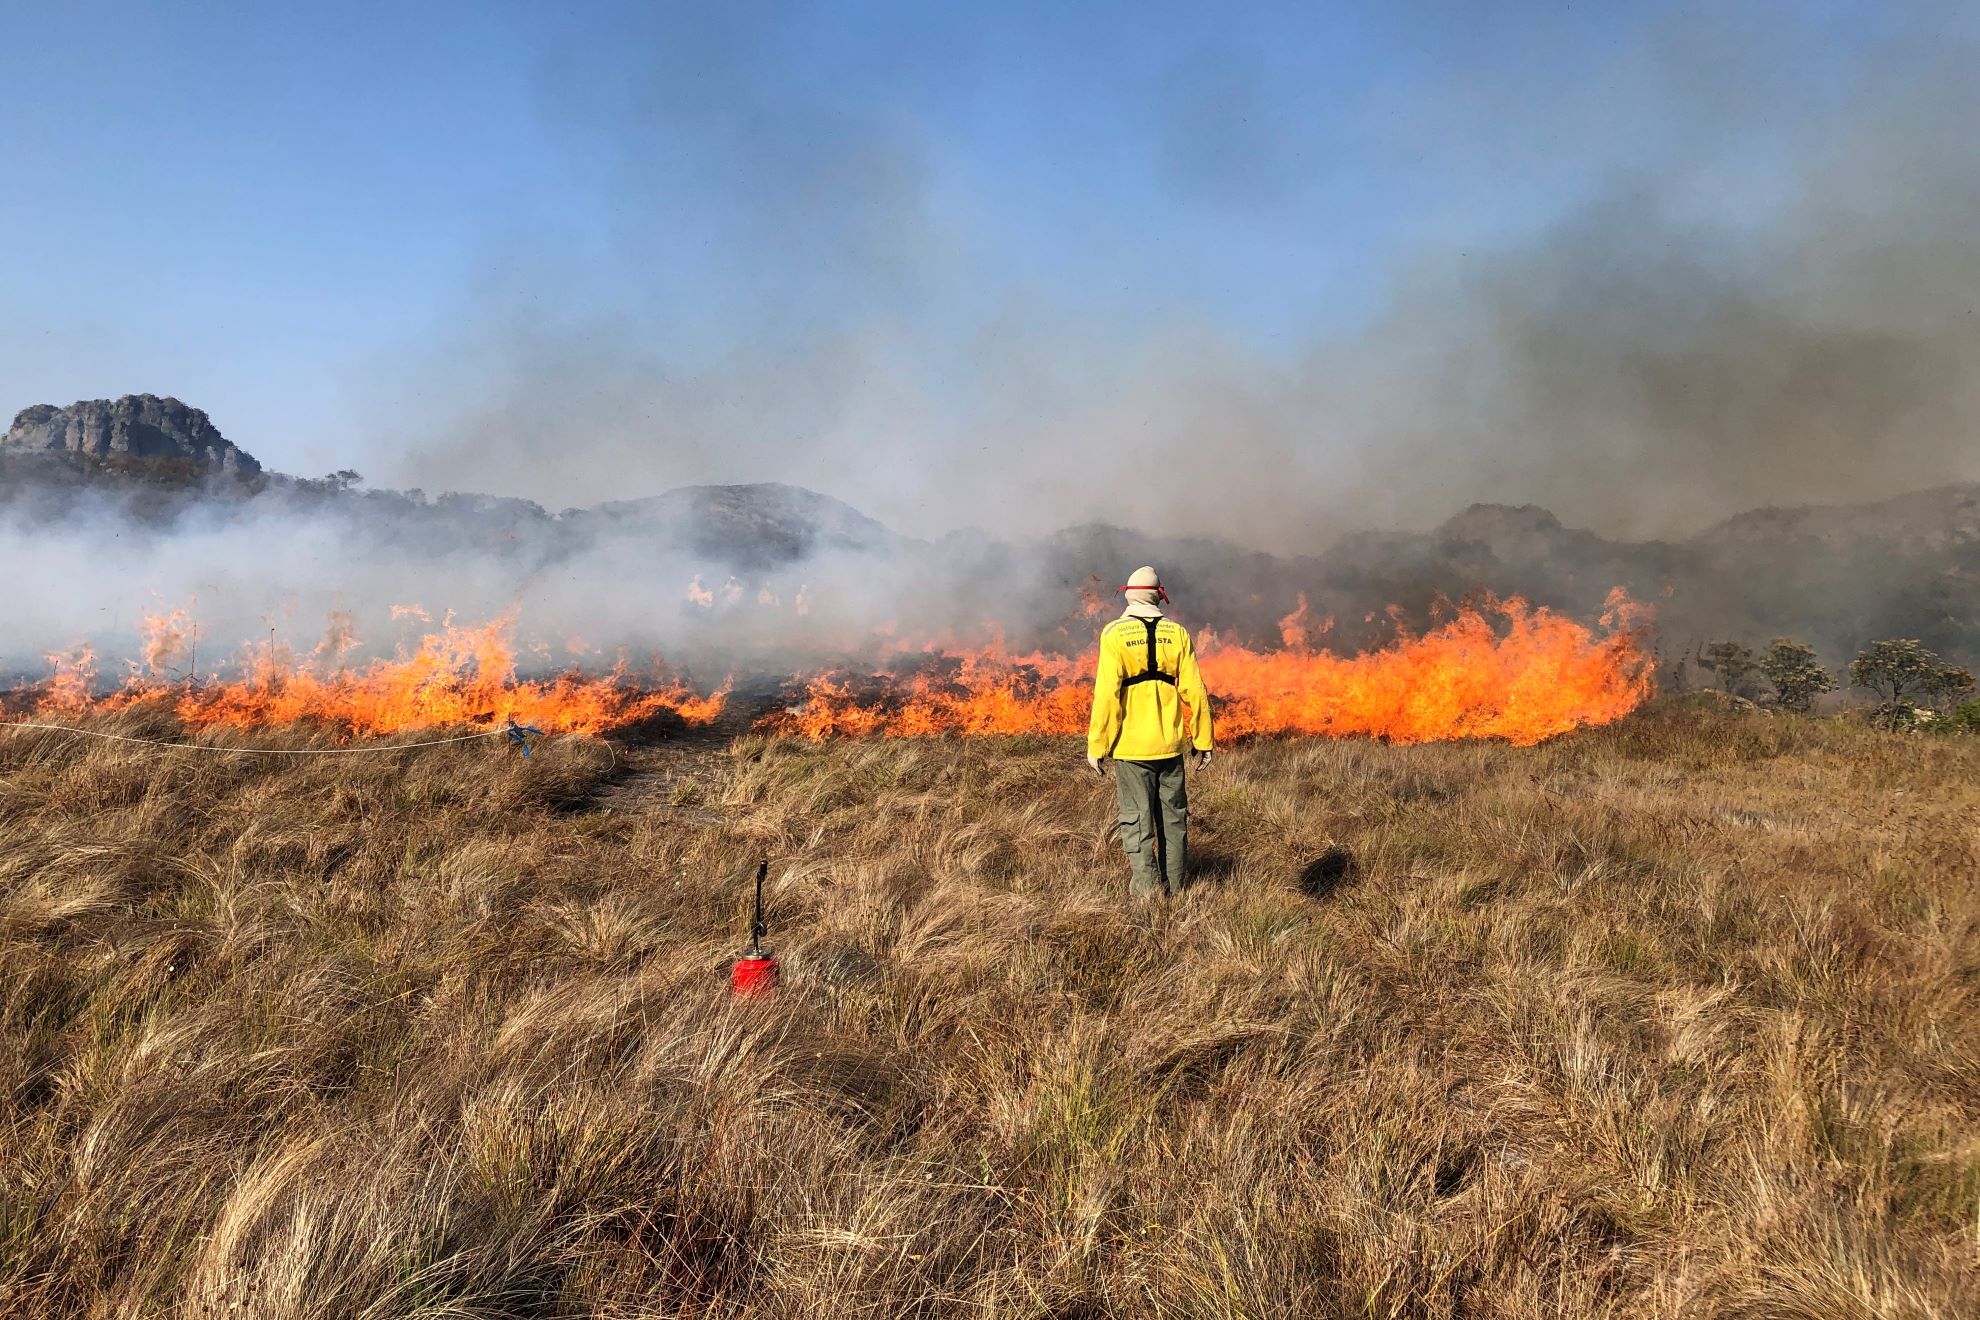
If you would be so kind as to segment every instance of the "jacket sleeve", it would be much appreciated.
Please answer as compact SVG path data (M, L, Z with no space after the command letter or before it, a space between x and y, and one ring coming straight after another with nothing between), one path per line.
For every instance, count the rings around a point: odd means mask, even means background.
M1190 745L1196 751L1208 751L1213 749L1213 731L1210 699L1203 681L1193 647L1193 639L1185 632L1178 667L1177 683L1179 697L1189 708L1191 715Z
M1088 755L1095 757L1109 757L1117 743L1123 724L1122 649L1111 644L1104 631L1100 640L1088 737Z

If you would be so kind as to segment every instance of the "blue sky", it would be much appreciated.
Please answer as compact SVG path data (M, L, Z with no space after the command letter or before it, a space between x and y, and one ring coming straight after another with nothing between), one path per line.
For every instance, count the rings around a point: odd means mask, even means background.
M803 479L853 494L919 531L977 519L940 491L1040 460L1023 436L1100 433L1093 479L1144 422L1108 396L1220 363L1205 389L1269 413L1326 346L1380 335L1412 287L1481 253L1523 249L1622 187L1677 222L1764 237L1804 197L1810 160L1825 158L1841 113L1883 96L1893 63L1865 52L1928 47L1939 31L1972 36L1957 7L1801 4L837 5L12 3L0 15L13 75L0 127L0 409L139 391L178 394L275 467L308 473L353 463L375 480L500 490L558 503L644 493L686 480ZM1374 433L1347 427L1288 441L1336 470L1363 462ZM1051 517L1079 515L1078 495L1053 494ZM1273 436L1255 462L1290 461Z

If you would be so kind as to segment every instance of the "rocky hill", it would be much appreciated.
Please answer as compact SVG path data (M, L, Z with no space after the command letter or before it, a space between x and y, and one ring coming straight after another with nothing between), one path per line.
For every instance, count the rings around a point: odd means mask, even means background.
M123 396L115 400L85 400L60 408L43 403L21 410L0 442L0 450L33 453L63 453L98 459L122 458L190 464L202 472L247 477L261 473L261 463L220 434L205 412L188 406L175 398L144 394Z
M1980 484L1945 486L1871 504L1755 510L1682 540L1633 542L1567 526L1544 508L1475 504L1428 532L1353 532L1312 557L1271 557L1223 540L1156 539L1110 527L1072 529L1042 543L1051 578L1069 584L1145 559L1159 563L1184 614L1241 636L1270 639L1280 616L1302 595L1309 604L1309 621L1332 620L1331 643L1348 649L1378 643L1392 633L1391 605L1420 626L1443 602L1483 593L1518 596L1584 618L1597 615L1614 586L1655 609L1660 644L1669 662L1710 640L1735 639L1757 646L1783 634L1807 640L1838 665L1874 637L1916 637L1943 654L1980 659Z
M1096 523L1017 543L966 531L931 544L907 540L839 499L779 483L687 487L659 495L555 513L524 499L363 489L350 472L313 480L267 473L197 410L172 399L142 395L22 411L0 446L0 531L91 525L107 505L126 519L166 532L196 510L205 527L236 520L259 538L307 524L332 539L412 562L476 556L499 574L573 573L588 581L605 565L735 577L746 584L780 574L795 579L882 568L889 590L927 600L961 599L1021 644L1058 645L1083 638L1088 624L1067 614L1096 580L1108 596L1119 574L1140 562L1158 563L1186 621L1247 642L1275 642L1281 621L1305 597L1308 630L1329 619L1328 644L1345 650L1383 643L1400 626L1423 627L1444 603L1480 593L1514 595L1588 619L1616 586L1655 608L1666 660L1726 637L1761 646L1778 634L1804 638L1836 665L1873 637L1917 637L1945 655L1980 661L1980 485L1951 485L1874 503L1752 510L1683 540L1631 542L1576 528L1537 506L1472 505L1429 532L1353 532L1308 556L1270 556L1224 539L1166 537Z

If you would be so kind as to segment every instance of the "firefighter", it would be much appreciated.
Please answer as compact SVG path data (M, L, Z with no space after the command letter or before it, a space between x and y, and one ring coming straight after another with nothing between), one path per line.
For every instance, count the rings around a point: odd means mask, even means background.
M1113 760L1122 839L1131 867L1131 894L1138 899L1181 893L1186 865L1187 802L1183 755L1191 752L1200 768L1209 762L1213 745L1210 706L1188 632L1162 613L1168 599L1154 567L1137 568L1125 586L1126 612L1102 630L1089 731L1088 764L1104 778L1106 761Z

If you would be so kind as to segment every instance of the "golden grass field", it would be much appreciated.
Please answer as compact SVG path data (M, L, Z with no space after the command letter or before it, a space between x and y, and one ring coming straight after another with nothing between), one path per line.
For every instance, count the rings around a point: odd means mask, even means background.
M1665 702L1620 724L1532 747L1273 741L1232 749L1192 782L1198 881L1174 906L1128 907L1110 800L1072 739L811 743L748 737L698 758L662 800L600 810L614 755L597 742L554 741L527 762L487 742L377 756L273 758L155 750L36 732L0 732L0 1306L5 1316L310 1317L765 1316L1980 1317L1980 742ZM784 989L773 1001L731 1001L722 973L744 938L750 870L766 854ZM92 728L177 737L169 717L131 713Z

